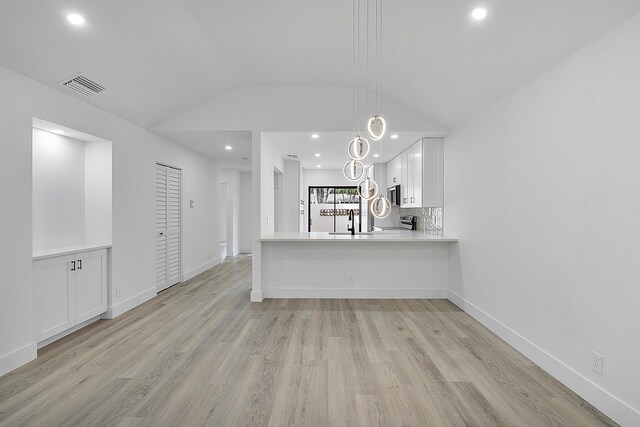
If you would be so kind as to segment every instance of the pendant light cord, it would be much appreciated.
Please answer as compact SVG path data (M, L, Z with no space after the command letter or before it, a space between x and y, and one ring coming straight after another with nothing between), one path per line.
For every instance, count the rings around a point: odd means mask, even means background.
M352 31L352 48L353 70L352 97L352 105L354 125L354 134L358 132L357 128L356 107L356 49L357 51L356 42L356 2L357 0L353 0L353 14L352 18L353 22Z

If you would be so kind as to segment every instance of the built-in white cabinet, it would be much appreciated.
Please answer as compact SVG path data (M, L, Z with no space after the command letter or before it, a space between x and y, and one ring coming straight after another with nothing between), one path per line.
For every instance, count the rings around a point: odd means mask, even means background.
M424 138L422 146L422 196L421 207L444 207L444 141L439 138Z
M386 168L387 174L387 187L401 184L401 207L409 208L424 207L441 207L444 203L444 144L442 138L424 138L415 143L388 163Z
M99 249L38 259L33 262L33 286L35 333L36 342L41 342L64 332L107 311L107 249Z
M401 185L402 175L401 177L402 169L401 161L400 157L397 157L387 163L386 168L386 180L387 188L397 185Z

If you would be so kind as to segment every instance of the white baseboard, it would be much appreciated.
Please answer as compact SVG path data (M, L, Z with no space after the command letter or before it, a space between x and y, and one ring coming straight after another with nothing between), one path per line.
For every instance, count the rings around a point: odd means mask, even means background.
M333 299L446 299L448 295L448 289L383 289L329 288L273 288L262 290L264 298L284 298Z
M101 319L101 315L98 315L81 323L71 328L49 338L44 340L37 343L37 348L40 349L51 343L56 341L93 323Z
M37 358L37 348L36 343L30 343L23 347L2 356L0 356L0 377Z
M621 425L625 426L640 425L640 412L579 373L538 346L502 323L484 311L449 289L448 299L527 357L577 394Z
M108 309L107 312L102 315L101 318L106 319L113 319L153 298L157 295L157 288L154 286L126 300L122 301Z
M250 301L253 302L262 302L263 300L263 296L261 291L252 291L250 297Z
M219 264L223 261L223 257L219 257L205 263L198 267L192 269L182 274L182 282L184 282L211 268L212 268Z
M234 257L239 255L240 254L240 250L239 249L234 251L233 250L232 256L234 256Z

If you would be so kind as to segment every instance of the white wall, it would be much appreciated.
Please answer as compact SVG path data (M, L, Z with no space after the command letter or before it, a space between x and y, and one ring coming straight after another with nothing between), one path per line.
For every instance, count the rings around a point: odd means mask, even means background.
M274 172L276 168L281 172L285 172L285 162L282 156L272 145L269 141L262 137L260 147L261 151L260 164L260 194L261 206L260 229L261 235L269 234L274 232L274 222L275 208L274 203L275 197L274 189L275 185L274 178Z
M154 274L154 210L155 162L158 161L183 168L184 200L195 199L196 206L193 210L184 206L183 271L187 272L210 265L209 255L217 252L220 242L215 201L219 197L220 169L217 163L110 114L0 67L0 140L3 162L0 177L7 184L0 191L3 207L0 211L0 223L3 227L3 238L0 244L0 269L3 273L0 290L0 375L35 357L36 353L33 334L31 270L32 256L32 119L36 117L112 141L113 145L113 286L121 288L121 297L114 297L113 314L118 314L155 295Z
M85 242L91 243L112 242L112 237L112 144L108 141L92 141L85 144Z
M85 142L33 128L33 249L38 250L83 244L85 240ZM12 187L14 180L5 182Z
M353 95L352 87L347 87L242 87L233 90L204 104L155 126L158 130L249 130L266 132L299 131L353 131L353 113L352 109ZM449 133L449 129L433 120L402 106L386 98L383 102L387 123L393 123L393 128L405 131L425 131L425 135L441 136Z
M252 249L252 238L251 240L252 227L252 174L248 172L239 172L240 193L241 197L239 199L240 206L239 210L240 214L239 221L239 249L240 253L251 253Z
M250 221L243 224L242 220L243 213L242 198L244 197L241 179L241 173L234 169L222 168L222 182L227 185L227 199L220 201L221 218L223 235L227 236L227 247L229 256L237 256L241 251L241 229L244 227L250 230ZM250 186L248 191L251 191Z
M339 241L293 242L269 241L262 243L262 290L264 298L447 298L449 263L449 243L440 243Z
M446 234L461 239L457 250L453 251L452 298L547 370L623 425L640 425L640 343L639 334L640 220L640 14L586 47L471 120L446 139ZM604 355L604 376L591 371L592 349Z
M150 143L148 156L158 156L161 163L182 168L183 193L183 281L223 261L218 257L221 241L221 234L219 230L219 204L221 185L221 176L219 163L195 152L173 143L167 143L164 150L153 147L154 143ZM190 209L189 200L194 200L194 207ZM138 162L144 162L144 158L140 158ZM114 238L114 252L116 247ZM115 164L116 170L119 165Z
M242 210L241 201L243 196L242 191L241 177L240 172L234 169L232 173L233 181L232 187L230 187L233 195L231 208L232 206L233 217L231 233L233 244L231 255L235 256L240 253L240 232L242 226L250 229L250 221L243 224L241 221L242 219Z
M232 217L230 209L230 202L229 183L225 181L221 185L221 196L219 201L220 221L220 226L221 240L228 244L232 237L229 231L231 226L231 222L230 217Z
M284 210L285 222L283 231L290 232L296 232L300 231L301 220L300 210L305 207L300 204L302 189L302 169L300 161L285 161L285 205Z

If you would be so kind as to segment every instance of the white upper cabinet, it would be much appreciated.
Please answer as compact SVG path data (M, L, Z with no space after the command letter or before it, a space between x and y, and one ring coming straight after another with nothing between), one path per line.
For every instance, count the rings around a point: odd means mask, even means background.
M401 185L402 175L402 168L401 161L400 157L397 157L387 163L386 168L386 184L387 188L398 185Z
M410 184L409 204L413 207L421 207L422 205L423 172L422 161L422 153L423 149L422 145L422 141L419 141L410 148L410 160L409 164Z
M422 166L423 175L422 186L423 184L421 207L444 207L444 142L442 138L424 138L422 146Z
M444 170L444 144L442 138L423 138L414 144L391 161L386 164L387 176L387 187L401 184L401 207L411 208L424 207L442 207L444 203Z
M401 168L401 183L400 181L401 189L401 207L404 207L408 205L410 196L409 193L409 188L411 185L409 179L410 176L409 171L409 152L405 151L399 156L400 160Z

